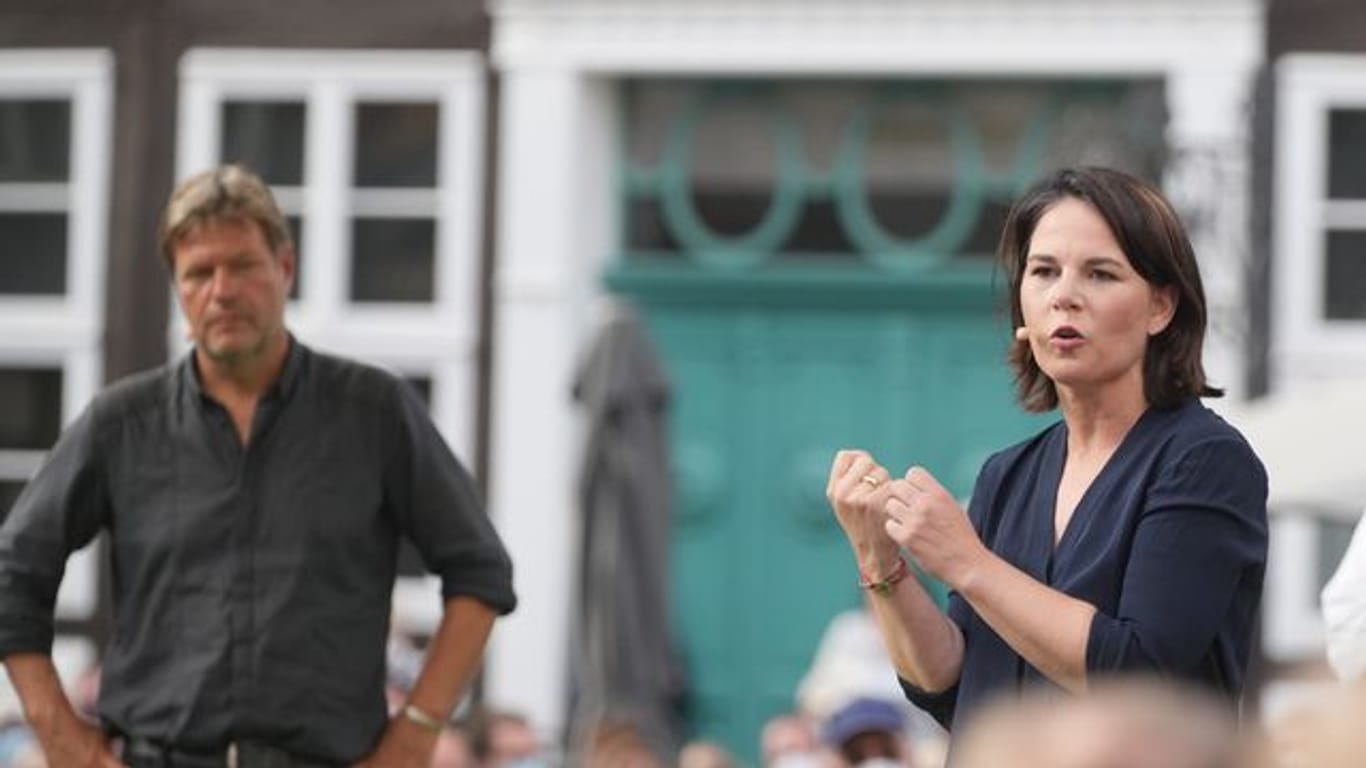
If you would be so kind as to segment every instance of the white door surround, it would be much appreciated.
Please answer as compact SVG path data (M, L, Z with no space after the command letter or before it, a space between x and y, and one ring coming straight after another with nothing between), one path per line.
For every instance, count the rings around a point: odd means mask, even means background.
M861 77L1157 77L1165 80L1170 116L1166 139L1173 155L1166 187L1188 217L1206 281L1212 328L1205 362L1213 380L1237 393L1242 376L1243 288L1241 281L1248 191L1246 127L1253 76L1262 59L1262 4L1257 0L1012 0L826 0L656 0L630 3L605 0L492 0L492 63L501 76L499 191L494 284L495 322L490 507L513 553L521 608L497 629L485 688L491 703L525 712L544 734L557 734L563 724L576 539L575 480L581 431L569 394L576 358L587 343L601 294L600 276L614 245L615 82L619 79L656 76Z

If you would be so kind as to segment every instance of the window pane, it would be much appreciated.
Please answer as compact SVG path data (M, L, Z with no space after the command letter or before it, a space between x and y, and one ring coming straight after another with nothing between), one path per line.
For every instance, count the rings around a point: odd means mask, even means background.
M0 520L4 519L10 511L26 483L18 481L8 480L0 480Z
M690 188L697 214L704 224L717 234L724 236L739 236L751 231L760 223L769 207L775 180L778 174L777 139L768 114L746 100L718 103L700 117L693 140Z
M69 175L70 103L66 100L0 100L0 182L65 182Z
M1329 117L1329 197L1337 199L1366 199L1366 110L1331 110Z
M256 171L269 184L298 186L303 184L303 171L305 120L305 105L301 102L226 102L223 106L222 161L241 163Z
M435 221L428 219L394 219L360 218L353 223L353 254L351 278L351 299L358 302L431 302L434 297L434 253Z
M1163 140L1167 100L1160 80L909 80L901 83L873 80L746 83L662 80L631 81L622 91L627 164L621 185L627 258L684 260L692 247L772 249L770 264L798 264L819 260L864 268L880 249L934 249L938 257L984 261L993 258L1008 205L1035 177L1058 167L1088 163L1115 166L1148 178L1161 177L1167 149ZM725 238L757 232L758 224L774 211L791 216L783 238L755 238L728 243ZM788 202L787 191L800 200L789 211L774 205ZM691 202L691 210L673 204Z
M632 251L667 251L677 255L682 255L682 247L677 241L664 217L662 207L657 198L641 195L628 198L626 202L626 236L627 248Z
M776 256L777 260L811 261L814 257L839 260L858 249L850 240L842 225L840 215L833 201L827 198L813 198L805 201L802 211L790 237Z
M66 276L67 225L65 213L0 213L0 243L5 244L0 256L0 294L47 295L60 295L65 292Z
M62 371L56 368L12 368L0 368L0 449L48 450L57 439L61 427Z
M1328 263L1324 275L1323 294L1324 316L1330 320L1366 320L1366 231L1328 232Z
M359 187L434 187L436 182L438 108L435 103L387 104L360 104L356 106L355 185Z
M1320 520L1317 530L1317 558L1318 570L1315 585L1315 595L1335 573L1350 543L1354 531L1355 523L1336 520Z

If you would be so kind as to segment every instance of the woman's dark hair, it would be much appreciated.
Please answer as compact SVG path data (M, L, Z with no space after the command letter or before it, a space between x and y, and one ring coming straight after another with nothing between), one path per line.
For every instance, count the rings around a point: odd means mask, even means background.
M1224 392L1208 385L1202 363L1202 349L1207 320L1206 302L1198 267L1191 244L1175 210L1153 185L1117 170L1089 167L1062 170L1036 184L1017 201L1007 218L999 248L999 257L1008 277L1012 328L1023 325L1020 290L1032 236L1041 217L1058 202L1070 198L1089 203L1102 217L1133 268L1146 281L1157 288L1174 288L1175 314L1165 329L1148 340L1143 367L1145 397L1153 408L1172 408L1193 397L1220 397ZM1016 340L1007 355L1015 375L1018 396L1024 408L1037 412L1051 410L1059 404L1056 387L1035 361L1028 342Z

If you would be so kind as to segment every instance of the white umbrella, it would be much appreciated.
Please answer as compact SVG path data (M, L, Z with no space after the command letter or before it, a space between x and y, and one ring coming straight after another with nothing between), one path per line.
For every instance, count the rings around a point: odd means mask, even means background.
M1235 404L1214 400L1206 402L1243 433L1266 466L1269 478L1270 507L1281 508L1297 507L1356 513L1366 505L1366 412L1366 380L1355 380L1300 387L1247 403Z

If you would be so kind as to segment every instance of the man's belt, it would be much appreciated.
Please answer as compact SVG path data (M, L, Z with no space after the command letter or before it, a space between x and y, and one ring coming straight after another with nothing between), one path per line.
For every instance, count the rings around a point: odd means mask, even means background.
M124 742L122 758L131 768L334 768L334 764L302 757L257 741L232 741L224 748L216 750L187 750L169 746L145 739L127 738Z

